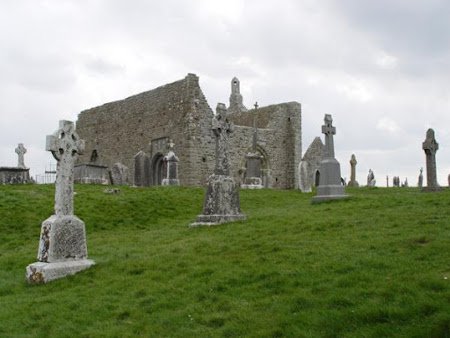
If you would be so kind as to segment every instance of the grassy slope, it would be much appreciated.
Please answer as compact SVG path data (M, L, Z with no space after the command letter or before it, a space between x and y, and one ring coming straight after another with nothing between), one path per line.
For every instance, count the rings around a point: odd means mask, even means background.
M41 286L28 286L24 280L25 266L35 261L41 222L53 213L53 186L0 186L0 336L86 336L162 336L185 337L191 336L356 337L450 337L450 190L437 193L421 193L415 189L353 189L351 200L315 205L310 204L311 194L302 194L297 191L241 191L242 210L248 215L248 221L207 228L190 229L186 226L201 212L204 190L199 188L164 188L144 189L122 188L119 195L103 194L104 186L76 186L75 213L86 223L89 255L98 265L82 273Z

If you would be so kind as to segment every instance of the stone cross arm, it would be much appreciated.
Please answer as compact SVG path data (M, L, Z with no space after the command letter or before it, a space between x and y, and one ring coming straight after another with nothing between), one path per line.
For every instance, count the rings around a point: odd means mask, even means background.
M63 155L71 155L72 157L76 154L81 154L84 152L85 144L84 140L80 139L74 128L74 122L62 120L59 124L59 129L53 134L47 136L46 141L46 150L51 152L54 157L57 161L60 161Z

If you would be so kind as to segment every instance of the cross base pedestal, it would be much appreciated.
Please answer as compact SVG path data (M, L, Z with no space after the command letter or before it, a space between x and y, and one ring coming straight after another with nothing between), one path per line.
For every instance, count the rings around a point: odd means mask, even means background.
M85 259L81 260L76 260L57 262L50 263L40 262L36 262L31 264L26 267L26 277L27 281L31 284L40 284L50 282L50 281L68 276L89 268L96 263L92 260Z

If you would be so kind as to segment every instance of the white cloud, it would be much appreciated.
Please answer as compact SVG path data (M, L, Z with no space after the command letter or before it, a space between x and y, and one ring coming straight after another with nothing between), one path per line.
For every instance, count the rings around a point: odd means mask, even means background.
M397 124L394 120L388 117L384 117L377 121L376 128L382 131L386 131L390 133L394 133L399 131L400 129Z

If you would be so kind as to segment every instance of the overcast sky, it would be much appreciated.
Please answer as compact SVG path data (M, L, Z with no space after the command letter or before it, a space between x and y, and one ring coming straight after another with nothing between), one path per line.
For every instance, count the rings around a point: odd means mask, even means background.
M422 146L427 128L434 128L440 147L437 156L439 184L446 185L450 169L450 1L446 0L222 0L126 0L0 0L0 166L17 166L17 157L14 150L21 141L28 150L24 160L32 175L41 174L53 157L45 150L45 137L56 130L60 119L76 120L79 112L87 108L127 97L184 78L188 72L200 76L200 84L212 109L219 101L228 104L231 78L239 77L245 105L251 108L256 100L260 106L296 100L302 104L303 153L316 135L320 137L325 112L332 115L337 131L335 138L336 156L341 164L342 176L348 179L350 154L355 153L358 161L357 180L365 185L368 169L373 169L379 186L386 186L386 175L397 176L415 186L420 167L425 167L425 157Z

